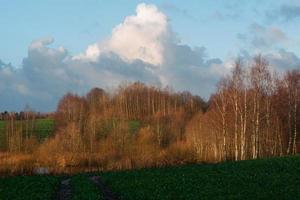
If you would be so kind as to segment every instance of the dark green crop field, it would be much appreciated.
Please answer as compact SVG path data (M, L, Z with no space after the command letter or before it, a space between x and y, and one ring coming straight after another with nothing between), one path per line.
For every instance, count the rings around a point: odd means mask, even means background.
M73 192L72 199L77 200L104 200L104 198L102 194L95 184L92 183L88 178L88 176L84 175L76 175L71 178L71 185L73 188Z
M300 156L289 156L287 157L266 159L234 162L229 162L217 164L201 164L187 165L172 167L134 170L114 172L108 172L88 174L81 174L70 177L71 199L88 199L90 200L105 199L105 193L100 187L90 180L90 177L99 177L104 184L113 194L121 199L209 199L288 199L286 200L300 199ZM63 177L51 176L32 176L30 177L22 177L0 178L0 199L48 199L55 197L59 187L59 181L63 180Z
M118 194L124 199L300 199L300 156L293 157L277 158L269 159L248 161L232 162L218 164L198 165L190 165L158 169L148 169L118 172L102 173L101 177L104 182L111 187L114 192Z
M8 177L0 179L0 199L3 200L48 200L52 199L58 186L60 178L56 176L20 176L16 177Z

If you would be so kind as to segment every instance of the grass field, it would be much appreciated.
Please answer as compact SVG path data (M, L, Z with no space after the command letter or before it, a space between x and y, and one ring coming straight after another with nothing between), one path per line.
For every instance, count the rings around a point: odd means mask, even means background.
M38 119L35 121L33 133L39 141L43 141L46 138L51 134L53 133L54 124L54 120L52 119ZM5 121L1 121L0 119L0 148L3 147L5 138ZM17 126L22 122L18 121L17 121Z
M49 135L53 133L54 124L54 120L52 119L37 119L35 123L35 132L38 139L39 137L39 140L43 140L49 136Z
M258 160L234 162L229 162L217 164L201 164L187 165L172 167L113 172L106 172L94 174L85 174L75 175L71 177L70 185L72 188L72 199L87 199L92 200L105 199L99 188L89 180L88 176L99 176L105 184L111 191L122 199L227 199L288 199L286 200L300 199L300 156L290 156L286 157ZM55 194L55 189L57 189L59 177L51 176L35 176L31 177L16 177L0 179L0 199L48 199Z

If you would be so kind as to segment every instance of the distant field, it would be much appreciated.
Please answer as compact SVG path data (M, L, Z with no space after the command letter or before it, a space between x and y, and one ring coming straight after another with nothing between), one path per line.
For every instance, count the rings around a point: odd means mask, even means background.
M42 140L46 138L53 133L54 124L54 120L52 119L38 119L39 120L36 120L35 126L35 130L34 132L36 133L37 139L38 137L41 141Z
M54 129L54 120L52 119L38 119L35 121L34 128L32 134L36 136L36 137L39 141L43 141L46 138L53 133ZM139 129L141 125L140 126L140 121L132 120L133 121L128 121L129 132L133 134L135 134ZM3 145L5 138L5 121L0 120L0 150ZM106 130L104 131L109 132L112 127L108 126ZM17 121L17 125L20 124L20 121Z
M0 130L4 129L5 125L5 122L4 121L0 120Z
M300 156L291 156L287 157L247 161L229 162L218 164L198 164L164 168L135 170L114 172L108 172L93 174L81 174L70 177L70 188L72 199L87 199L92 200L105 199L105 192L94 183L90 181L90 177L99 177L106 186L117 196L121 199L190 199L288 199L286 200L300 199ZM22 177L0 178L0 199L48 199L55 196L59 188L59 182L66 178L54 176L38 176L26 177Z
M38 119L35 121L33 133L38 139L40 141L44 140L47 137L51 134L52 134L54 126L54 120L52 119ZM5 139L5 121L1 121L0 119L0 148L2 147ZM17 121L17 125L20 124L20 121Z

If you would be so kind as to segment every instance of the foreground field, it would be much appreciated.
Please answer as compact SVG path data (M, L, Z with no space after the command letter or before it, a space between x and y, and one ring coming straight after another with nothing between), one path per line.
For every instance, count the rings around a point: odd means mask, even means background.
M118 199L289 199L300 199L300 156L291 156L288 157L236 162L230 162L218 164L188 165L156 169L146 169L126 171L98 173L94 174L80 174L69 177L68 185L70 192L69 199L108 199L107 196L112 192ZM60 182L67 179L63 177L51 176L35 176L31 177L18 177L4 178L0 179L0 199L50 199L56 197L60 187ZM93 182L93 178L98 178L107 188L103 188L98 182Z
M113 172L101 174L102 180L124 199L150 199L257 199L259 196L259 199L300 199L300 156L291 157L250 161L233 162L211 165L196 165L182 166L160 169L149 169L121 172Z
M60 178L56 176L19 176L17 177L8 177L0 179L0 199L3 200L35 200L33 199L48 200L53 199L57 187L59 183Z

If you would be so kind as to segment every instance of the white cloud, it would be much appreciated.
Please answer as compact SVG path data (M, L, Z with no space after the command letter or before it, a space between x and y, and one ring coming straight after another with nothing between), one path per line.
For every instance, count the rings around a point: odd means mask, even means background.
M34 40L29 46L29 50L41 49L42 48L47 45L52 44L54 42L54 38L50 37L44 37L46 38L37 39L39 40Z
M112 52L118 55L123 59L127 61L132 61L138 59L150 64L157 65L161 65L163 61L164 48L163 43L168 36L169 33L168 20L165 14L159 11L157 7L153 5L149 5L142 3L137 6L136 11L136 15L129 16L125 18L124 22L120 24L113 29L111 37L106 41L90 45L87 49L86 52L78 56L75 56L74 59L83 59L95 61L99 58L100 55L108 52Z

